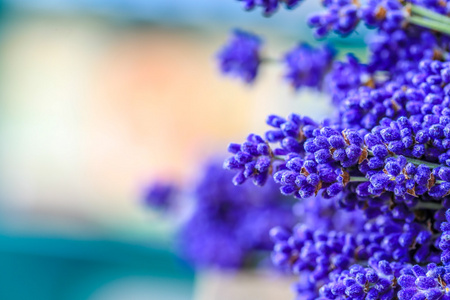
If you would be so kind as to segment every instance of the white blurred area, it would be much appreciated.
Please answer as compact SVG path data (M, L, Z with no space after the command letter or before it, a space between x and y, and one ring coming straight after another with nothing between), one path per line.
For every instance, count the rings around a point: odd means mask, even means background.
M296 280L295 276L288 276L266 271L250 271L248 270L235 273L220 272L212 270L200 272L197 278L194 291L194 300L226 300L230 299L237 300L257 299L262 300L285 299L292 299L292 293L293 284Z
M192 31L182 28L165 28L148 25L117 24L101 18L32 15L9 22L4 26L0 52L1 142L1 182L0 197L3 222L14 230L37 231L91 235L110 233L119 234L129 237L143 236L165 230L167 225L140 205L139 198L142 187L154 178L161 177L186 182L198 169L199 162L210 154L224 152L229 141L242 141L249 132L263 133L266 128L264 121L267 114L278 113L285 115L293 111L302 114L328 114L329 110L327 99L316 93L303 92L297 95L282 81L279 66L266 66L254 87L249 88L237 81L221 77L214 63L214 54L225 39L228 29L212 33ZM274 55L292 45L275 39L268 54Z

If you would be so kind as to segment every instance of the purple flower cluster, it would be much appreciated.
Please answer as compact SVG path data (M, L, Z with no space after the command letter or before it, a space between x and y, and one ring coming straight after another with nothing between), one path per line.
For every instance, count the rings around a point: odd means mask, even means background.
M281 60L285 65L284 76L286 80L293 88L297 90L302 87L310 87L318 89L322 89L325 76L331 67L336 53L335 49L328 45L315 48L306 43L299 43L298 45L285 54ZM254 82L256 78L261 64L264 63L275 62L277 60L261 56L261 52L262 40L255 35L241 30L235 30L227 44L225 44L217 56L220 70L224 73L239 78L246 83L250 84Z
M350 34L355 29L359 22L358 13L358 5L352 0L331 0L329 1L323 1L326 7L325 11L311 16L307 22L310 26L315 28L315 35L319 38L323 37L332 31L344 36Z
M308 23L310 26L315 28L315 35L320 38L332 31L340 35L345 36L353 32L361 20L368 26L378 28L381 30L389 32L396 29L401 28L408 15L408 11L403 6L399 0L368 0L364 5L360 5L359 1L349 0L332 0L323 2L327 10L313 15L309 18Z
M239 170L233 179L233 183L237 185L244 183L247 179L252 178L255 185L264 185L268 177L277 167L278 155L284 155L288 153L296 153L302 150L302 142L306 137L311 136L312 132L319 125L307 117L302 117L296 114L292 114L286 119L274 115L270 115L265 122L274 129L266 132L265 139L258 135L254 134L250 134L245 142L241 144L231 143L228 147L228 151L234 155L224 162L224 168L231 170ZM272 149L269 143L279 143L279 148Z
M405 74L412 74L417 68L417 61L424 59L430 59L442 57L442 51L438 46L438 42L436 36L427 31L422 31L417 27L409 26L404 30L400 29L390 32L380 31L369 38L368 43L368 47L370 51L369 67L373 71L379 70L388 71L395 75ZM408 79L410 75L404 76L395 76L396 80L400 80L400 84L408 83Z
M436 240L429 229L417 222L413 222L404 224L399 220L384 216L379 216L373 221L366 223L364 227L355 233L333 231L313 230L310 225L298 224L292 231L282 227L272 228L271 235L275 245L272 257L274 264L291 270L295 273L306 270L310 271L314 282L326 280L330 273L336 273L348 268L350 264L360 261L365 261L371 258L379 260L393 260L401 262L412 262L439 261L439 254L435 246Z
M326 279L331 271L344 271L354 260L354 254L356 247L356 243L350 234L342 233L333 231L327 232L319 230L315 231L301 224L300 226L295 228L292 234L287 232L280 227L276 227L271 230L271 235L275 242L274 250L272 253L272 259L275 265L291 269L296 274L306 271L310 271L310 277L312 282Z
M441 200L442 207L435 211L434 216L433 214L434 224L433 228L436 232L437 231L441 230L441 227L442 223L447 222L446 216L446 212L450 207L450 199L447 197L446 197Z
M255 185L264 185L269 175L272 171L273 153L265 140L260 135L250 134L245 142L241 144L237 144L233 143L228 146L228 152L235 154L224 162L224 168L231 170L240 170L233 179L234 185L239 185L245 182L249 178L253 178Z
M292 9L296 7L299 3L303 1L304 0L237 0L243 2L244 2L244 9L249 10L251 10L255 8L255 7L259 7L263 9L263 13L265 16L269 16L276 12L278 8L281 4L285 4L286 8L288 9Z
M309 198L296 202L293 208L294 215L297 215L299 223L307 226L312 227L316 230L321 230L326 232L331 231L351 233L356 233L362 230L365 224L366 219L360 212L360 211L340 209L341 207L337 201L329 201L331 200L326 198L319 196Z
M398 293L398 300L421 299L435 299L446 300L450 299L450 294L447 285L450 284L450 273L448 269L437 265L433 263L427 265L427 269L426 270L422 267L418 265L412 267L408 267L402 270L402 274L398 279L398 285L402 288Z
M441 238L439 243L439 247L442 251L441 258L442 261L445 266L450 266L450 209L445 212L446 222L441 222L440 228L442 232Z
M275 264L281 266L288 267L294 272L308 275L306 282L309 290L300 290L313 298L317 298L316 292L320 293L320 299L341 299L339 297L359 299L367 297L371 299L393 299L398 294L399 299L403 300L410 299L416 294L417 299L439 299L448 293L446 286L450 275L450 269L435 265L440 260L434 245L438 243L439 239L432 238L430 230L418 223L412 223L400 230L401 222L381 216L374 222L369 222L360 233L354 235L350 233L331 231L327 233L320 230L313 230L305 225L297 225L292 232L286 229L278 227L272 229L271 235L276 243L272 257ZM411 267L408 263L412 261L419 262L435 261L427 265L428 273L418 266ZM369 266L365 268L360 264L354 263L368 261ZM430 249L434 249L434 253L429 256ZM448 215L450 220L450 209Z
M193 200L191 213L181 225L177 235L178 248L183 257L200 267L240 268L258 251L269 251L273 246L268 233L271 228L278 225L289 227L293 226L298 218L292 214L292 205L290 199L281 197L274 183L268 183L262 189L251 185L234 186L231 182L233 175L226 171L217 160L213 160L204 167L200 178L194 185L180 191L172 201L179 204L189 199ZM159 207L159 202L152 201L149 205ZM160 195L165 193L156 193Z
M424 195L435 199L439 199L448 195L450 191L450 168L429 162L430 160L448 162L447 139L444 126L447 118L442 116L429 115L420 123L414 118L400 117L395 121L385 118L369 132L365 130L346 129L341 132L333 127L320 125L320 130L317 123L307 121L300 131L299 123L291 122L300 118L291 116L288 120L275 116L269 116L268 123L279 130L267 131L265 140L258 136L258 144L231 144L233 156L225 162L225 168L241 170L233 181L238 184L243 182L235 179L241 176L245 179L252 176L266 180L269 173L273 171L273 180L280 185L281 194L292 195L298 198L307 198L322 192L322 196L329 198L334 197L344 191L341 203L362 203L371 207L379 207L387 202L380 195L392 192L396 203L405 203L407 207L414 207L418 202L416 197ZM295 124L295 129L290 136L286 124ZM281 148L272 149L269 142L279 142ZM257 150L262 147L268 155L262 155ZM283 156L284 160L275 157L273 152ZM342 205L349 208L355 205ZM255 184L262 184L257 179ZM416 160L424 158L428 161Z
M311 87L321 89L325 75L330 67L336 52L331 46L327 45L320 48L314 48L305 43L301 43L296 47L285 54L284 59L286 66L286 70L285 77L296 90L302 87Z
M359 12L359 16L364 22L367 26L371 27L375 27L380 29L386 32L390 32L397 29L402 27L402 24L405 20L408 14L407 10L403 6L399 0L368 0L366 4L362 6Z
M361 87L356 91L346 92L345 96L340 98L342 99L339 104L339 113L340 121L346 128L363 128L369 130L377 125L381 119L386 117L393 118L405 115L406 111L405 104L408 99L404 90L402 90L400 85L395 83L390 83L381 87L373 88L366 86Z
M400 276L400 272L405 266L400 263L390 263L385 260L378 261L373 260L369 261L370 266L366 267L356 264L352 266L347 270L333 276L332 281L324 286L320 289L320 295L319 299L389 299L394 299L399 288L396 284L396 278Z
M146 188L144 192L143 199L144 204L147 206L159 209L169 209L173 202L174 202L178 192L176 187L173 183L159 182L155 182Z
M256 35L240 30L234 30L228 42L219 52L217 56L220 66L221 71L225 74L240 78L247 83L252 83L256 78L261 60L260 53L262 45L261 39Z
M354 89L358 89L359 87L368 86L373 87L374 82L370 73L369 72L367 65L360 63L358 59L352 54L347 54L346 61L335 61L330 72L326 76L325 80L326 84L326 88L328 92L332 97L334 103L339 103L348 96Z

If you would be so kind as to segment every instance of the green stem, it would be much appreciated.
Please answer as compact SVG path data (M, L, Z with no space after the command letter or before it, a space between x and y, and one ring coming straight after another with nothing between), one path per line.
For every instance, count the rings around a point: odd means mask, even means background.
M280 59L273 58L267 57L261 58L261 63L279 63L280 61Z
M370 180L366 178L361 176L351 176L349 181L352 182L366 182Z
M273 156L273 159L276 160L281 160L279 161L284 160L284 157L280 156L279 156Z
M429 202L420 202L415 206L412 208L417 209L428 209L437 210L443 208L443 205L441 203Z
M429 162L424 161L411 158L407 157L405 157L407 161L416 165L422 165L420 164L427 165L429 167L433 169L441 166L441 165ZM398 156L393 156L396 157Z
M407 161L416 165L422 165L420 164L426 165L431 168L433 169L442 166L439 164L437 164L429 162L416 159L408 157L405 157ZM370 150L368 150L368 154L372 156L374 156L373 152ZM397 158L399 157L396 155L391 156Z
M449 24L445 23L441 23L441 22L429 19L427 19L420 17L412 16L408 18L408 21L413 24L417 25L430 29L434 30L450 35L450 28Z
M417 15L425 17L438 22L444 23L450 25L450 18L444 15L437 13L433 11L420 6L414 5L410 5L411 12Z

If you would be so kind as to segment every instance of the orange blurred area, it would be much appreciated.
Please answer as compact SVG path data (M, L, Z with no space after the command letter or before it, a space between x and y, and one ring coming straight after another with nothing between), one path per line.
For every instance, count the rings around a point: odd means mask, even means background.
M15 199L3 202L5 209L33 214L85 220L120 226L120 221L134 223L147 221L139 204L140 189L153 178L160 177L184 181L188 175L192 175L202 158L218 151L224 152L227 142L249 130L250 124L248 114L251 104L248 99L253 92L231 80L223 80L215 68L213 55L220 42L219 38L206 37L189 31L163 29L149 26L116 28L101 20L53 19L30 18L26 21L10 25L4 48L1 52L4 69L2 96L6 112L5 145L2 160L6 167L4 199Z
M214 55L228 35L228 29L207 31L153 26L149 24L117 24L101 18L41 16L30 16L17 22L9 22L0 56L3 67L1 94L4 109L2 163L5 167L2 194L3 210L12 213L10 223L20 227L35 228L26 224L37 218L51 231L79 228L83 234L97 230L136 231L143 230L145 234L162 224L158 221L149 229L148 222L149 214L140 204L141 193L144 186L158 177L185 183L192 180L202 162L212 155L225 155L228 142L242 140L249 132L264 133L264 118L271 113L286 115L293 111L303 114L326 115L330 110L324 96L308 92L296 93L282 83L280 66L269 65L263 69L255 85L250 88L235 80L221 76L217 68ZM286 43L275 38L267 55L278 55L277 50L286 48ZM53 226L56 219L61 226Z
M125 154L130 166L138 167L134 171L145 173L152 172L164 173L168 170L177 176L191 174L200 159L212 151L222 151L224 140L228 140L249 127L245 116L251 103L245 100L247 96L243 87L219 77L212 56L216 45L208 43L207 39L188 33L156 29L152 31L140 31L118 37L106 50L95 71L93 104L96 112L101 111L101 119L91 120L96 129L106 123L122 125L126 136L121 144L123 148L107 150L106 157L111 156L112 161L107 165L114 166L111 162L124 159L120 154ZM127 180L120 175L120 181Z

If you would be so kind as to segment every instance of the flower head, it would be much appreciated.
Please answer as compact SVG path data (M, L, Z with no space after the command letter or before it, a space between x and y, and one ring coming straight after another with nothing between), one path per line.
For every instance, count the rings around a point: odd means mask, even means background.
M285 77L295 89L298 89L305 86L321 89L324 77L335 55L335 50L331 47L327 45L320 48L314 48L305 43L301 43L293 49L286 53L284 59L286 67Z
M262 42L258 36L241 30L234 30L227 44L226 43L219 52L217 56L220 68L223 73L239 78L247 83L252 83L256 78L261 60L260 53Z

